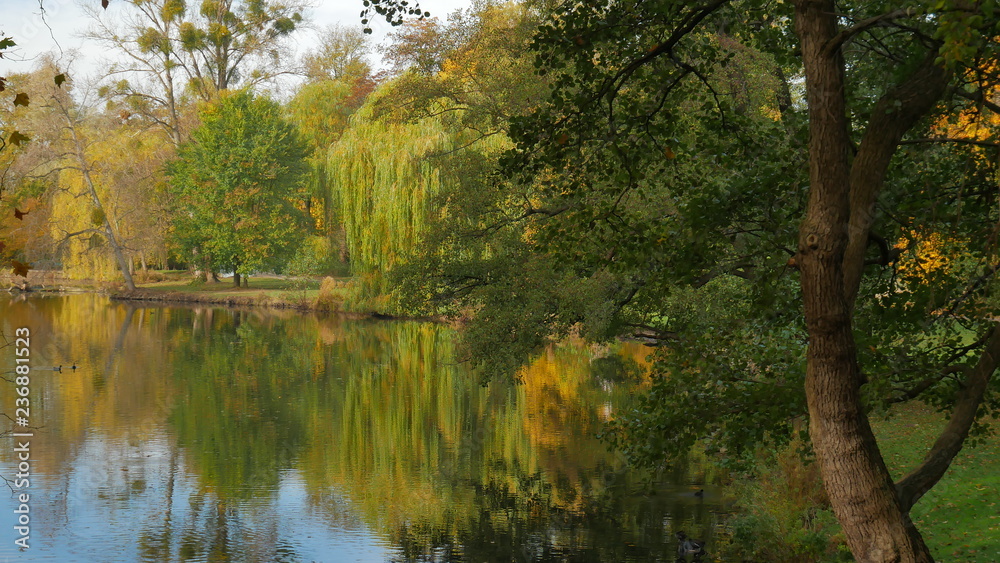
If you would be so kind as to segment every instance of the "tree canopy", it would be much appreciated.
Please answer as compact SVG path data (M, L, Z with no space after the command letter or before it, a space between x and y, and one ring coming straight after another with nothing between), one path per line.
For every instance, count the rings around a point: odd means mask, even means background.
M208 106L201 114L202 125L192 133L192 140L180 147L176 160L170 163L168 170L177 205L174 211L174 234L191 261L209 271L232 271L237 285L241 276L267 268L276 269L294 248L304 217L295 203L304 174L307 147L290 124L283 120L281 110L277 103L243 90L224 94L217 103Z
M168 131L175 144L182 142L190 128L184 112L185 100L192 97L206 101L229 89L250 87L273 80L277 76L287 73L290 56L287 40L304 22L302 14L305 5L295 2L275 2L264 0L213 0L202 2L196 7L182 0L130 0L124 15L111 17L92 4L87 9L93 23L87 35L124 57L110 64L104 95L125 99L132 111L144 115Z
M907 513L938 480L981 418L997 411L995 368L1000 335L992 319L996 266L993 138L996 26L993 2L974 6L959 3L697 2L560 3L534 36L535 68L551 86L548 99L512 122L509 133L516 147L503 158L501 172L486 191L451 194L449 214L416 266L423 276L414 295L444 298L453 311L476 310L465 336L472 360L490 372L511 372L552 336L575 330L599 340L628 334L659 345L654 383L641 408L620 414L608 437L640 463L659 464L684 454L699 440L733 458L754 442L784 440L805 418L832 504L856 559L867 561L929 561L933 559ZM889 476L868 422L869 414L917 397L950 412L950 422L921 465L895 484ZM936 255L962 249L945 267L930 256Z

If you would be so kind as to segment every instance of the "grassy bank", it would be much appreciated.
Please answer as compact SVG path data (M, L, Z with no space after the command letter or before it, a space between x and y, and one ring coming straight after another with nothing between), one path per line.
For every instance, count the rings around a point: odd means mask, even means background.
M850 560L839 525L830 509L821 485L817 463L802 463L795 443L778 451L760 450L754 471L733 483L731 490L735 496L737 511L729 522L728 535L720 546L723 561L782 561L808 563ZM1000 435L990 435L965 446L943 478L912 510L911 515L938 562L1000 563ZM890 471L896 480L917 466L946 423L946 418L925 405L915 403L896 407L891 418L873 421L873 427Z
M163 302L168 303L204 303L231 306L264 306L350 313L365 313L351 307L347 280L278 277L274 276L252 276L247 287L236 287L228 277L218 282L193 281L187 272L166 273L157 273L152 280L138 281L136 291L111 291L112 298L122 300Z
M958 454L951 467L939 483L921 499L913 509L911 515L938 561L988 563L1000 563L1000 435L996 432L974 447L967 446ZM925 405L913 404L899 409L893 418L875 423L874 428L887 464L895 479L916 466L939 434L945 423L944 417ZM994 428L1000 430L994 420Z

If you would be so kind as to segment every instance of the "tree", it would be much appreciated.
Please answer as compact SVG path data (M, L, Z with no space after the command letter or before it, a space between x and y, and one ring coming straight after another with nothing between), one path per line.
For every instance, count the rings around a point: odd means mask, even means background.
M162 145L154 138L146 135L145 123L123 124L119 115L99 112L88 104L93 100L92 89L80 88L55 68L51 60L45 59L33 73L10 78L34 92L32 101L11 114L7 119L34 134L31 141L12 154L14 159L8 172L11 183L40 198L40 204L49 206L51 239L64 257L71 256L64 266L84 250L96 257L96 267L80 273L96 279L107 269L112 272L117 268L129 289L133 289L131 244L135 239L122 233L144 223L154 223L158 210L153 197L145 197L143 192L150 183L147 174L156 175L147 166L130 164L129 158L155 154ZM53 81L58 74L63 80Z
M486 7L439 24L435 21L406 23L390 51L413 52L427 28L433 28L436 35L466 39L433 57L438 62L428 66L415 65L376 90L329 153L330 187L339 203L358 286L366 297L384 297L396 288L383 274L410 259L414 252L422 256L428 226L449 213L447 207L451 194L481 189L484 172L495 167L499 154L511 145L504 132L507 119L538 99L540 88L531 76L526 44L535 20L529 10L520 6ZM445 68L434 72L434 64Z
M829 498L856 558L861 561L933 561L909 514L911 507L938 481L980 418L998 407L993 373L1000 358L1000 334L985 309L996 286L996 247L989 235L992 207L986 195L995 166L975 151L996 141L942 136L936 120L972 109L979 119L1000 109L991 97L998 22L992 6L943 2L915 5L798 1L789 5L718 0L696 3L664 1L562 4L535 37L536 67L553 83L549 100L510 128L517 147L506 157L503 175L517 182L465 199L486 201L498 213L462 216L469 237L506 232L507 249L492 243L474 260L437 256L437 295L460 299L478 311L470 330L482 365L517 366L513 358L541 345L547 336L577 325L595 339L631 333L670 347L657 361L658 379L640 411L621 413L612 437L638 460L657 463L683 453L701 437L736 454L752 440L774 440L793 431L788 419L805 413ZM918 396L951 412L950 422L921 464L895 484L886 469L868 421L868 411ZM900 292L892 274L899 252L888 242L932 230L986 243L965 257L969 267L955 268ZM774 77L777 85L753 107L741 86L754 76ZM752 53L757 75L726 68ZM804 77L805 100L791 100L796 75ZM698 312L712 306L709 320Z
M444 25L436 18L409 22L391 35L392 43L384 49L385 58L392 64L394 72L401 73L409 69L425 74L429 74L439 71L448 51L454 49L461 40L455 33L461 27Z
M213 271L227 269L234 272L234 282L238 287L241 276L268 267L275 267L293 248L301 227L302 215L293 202L304 174L307 149L291 125L282 119L280 107L274 102L243 90L223 95L218 102L207 107L201 114L202 125L192 133L192 140L180 147L177 158L168 167L172 190L176 197L174 236L189 255L193 263Z
M306 54L303 59L307 81L314 82L328 80L340 80L352 83L369 79L371 74L371 69L366 59L371 50L366 36L355 28L335 24L328 27L323 31L319 48Z
M312 150L309 160L310 169L308 210L316 220L316 227L327 237L327 241L314 240L303 248L333 247L341 264L347 264L346 236L328 180L327 154L332 144L339 139L348 126L349 119L364 103L368 96L375 88L375 82L365 58L370 52L370 46L365 35L358 31L338 26L333 26L325 30L320 48L305 55L304 60L307 82L301 86L287 106L290 117Z
M183 109L185 91L207 101L229 88L254 86L288 72L284 67L285 41L301 24L303 6L298 3L271 2L266 0L217 0L202 2L197 12L182 0L129 0L130 11L120 21L110 20L95 6L87 8L95 26L88 32L90 37L125 55L125 62L111 64L109 76L124 77L107 85L106 94L125 98L133 110L153 119L168 131L176 146L185 140L186 130Z
M429 201L440 191L442 179L433 162L434 154L453 149L452 138L439 119L428 119L415 123L386 123L371 118L371 108L366 106L359 113L355 123L330 150L327 167L330 172L330 186L344 222L353 273L361 279L366 297L372 297L389 292L382 272L401 260L415 246L428 211Z
M25 133L14 128L11 120L5 117L0 120L0 164L3 168L0 178L0 202L5 191L8 187L8 174L13 163L14 158L11 153L30 138ZM9 256L17 251L23 251L25 244L10 244L5 231L5 237L0 242L0 256L4 256L4 263L12 266L15 272L27 278L27 268L31 266L21 261L14 260ZM27 106L30 102L30 97L28 93L20 91L9 92L7 77L0 76L0 92L8 92L4 97L13 92L11 102L15 110L20 106ZM0 58L3 58L5 52L16 46L15 40L0 31ZM23 215L13 213L18 209L14 207L5 218L4 224L12 217L19 221L23 219ZM64 80L66 75L60 75ZM21 254L19 258L26 259Z

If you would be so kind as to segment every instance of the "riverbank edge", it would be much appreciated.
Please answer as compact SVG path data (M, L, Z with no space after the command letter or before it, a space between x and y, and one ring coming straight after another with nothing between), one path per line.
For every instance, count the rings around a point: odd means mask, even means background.
M439 317L418 317L390 315L374 311L348 311L327 305L316 300L288 300L265 295L227 296L215 296L203 293L167 291L144 288L134 290L116 290L105 292L112 301L143 302L170 304L198 304L231 307L290 309L305 313L308 312L335 315L351 319L365 319L411 321L443 323L449 323L447 319Z

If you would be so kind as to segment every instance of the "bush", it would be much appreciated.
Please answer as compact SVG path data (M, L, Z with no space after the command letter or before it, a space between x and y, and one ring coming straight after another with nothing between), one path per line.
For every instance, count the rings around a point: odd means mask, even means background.
M723 542L722 550L726 560L799 562L803 563L845 561L853 560L846 549L839 525L830 507L819 473L819 466L802 453L802 442L794 441L778 452L762 452L758 455L753 473L735 482L733 488L739 490L736 504L739 512L728 521L728 541Z
M164 274L155 270L140 270L142 269L136 271L133 277L137 283L151 283L164 281L167 277Z
M333 311L338 311L343 309L345 288L345 284L334 279L328 276L323 279L318 292L316 308L320 310Z
M287 264L285 270L290 275L320 275L338 273L344 269L343 265L336 259L336 254L329 240L322 236L308 236Z

